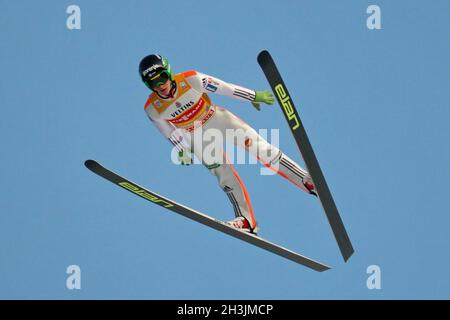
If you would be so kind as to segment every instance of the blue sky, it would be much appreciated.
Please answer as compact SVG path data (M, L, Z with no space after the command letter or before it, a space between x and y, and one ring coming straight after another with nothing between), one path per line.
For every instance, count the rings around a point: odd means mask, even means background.
M0 159L0 298L247 299L339 299L450 298L450 240L449 231L450 151L449 147L450 91L450 3L446 1L213 1L132 1L97 1L1 1L0 24L1 35L0 128L2 151ZM269 87L255 59L260 50L268 49L275 59L302 118L356 251L348 264L343 262L319 203L278 177L259 175L259 166L236 165L249 191L263 237L333 266L329 272L318 273L154 206L93 175L82 164L90 157L136 182L205 213L226 220L234 215L227 199L205 167L175 167L169 158L170 147L148 120L142 108L149 91L140 82L136 67L143 56L156 51L168 57L175 72L194 69L259 91ZM256 128L280 128L280 148L301 163L301 158L278 106L266 107L259 113L248 103L212 95L214 102L231 110ZM66 8L73 3L81 7L81 30L66 29ZM66 267L73 264L81 266L81 290L66 289ZM366 8L373 3L381 7L382 30L368 30ZM366 267L377 264L381 269L381 290L368 290Z

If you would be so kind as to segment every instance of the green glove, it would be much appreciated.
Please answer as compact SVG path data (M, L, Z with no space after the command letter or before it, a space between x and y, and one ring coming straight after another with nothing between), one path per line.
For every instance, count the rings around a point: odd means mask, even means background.
M178 158L182 165L189 165L193 163L193 158L192 154L190 150L183 150L178 152Z
M273 95L272 92L268 91L255 91L255 99L252 103L253 106L259 111L260 111L260 104L263 103L270 105L272 105L273 104L275 100Z

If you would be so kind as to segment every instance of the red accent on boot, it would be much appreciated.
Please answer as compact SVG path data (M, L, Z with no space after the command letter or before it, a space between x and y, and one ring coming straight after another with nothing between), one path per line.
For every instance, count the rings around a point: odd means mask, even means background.
M305 187L309 190L311 191L315 189L315 186L310 182L308 181L304 183Z

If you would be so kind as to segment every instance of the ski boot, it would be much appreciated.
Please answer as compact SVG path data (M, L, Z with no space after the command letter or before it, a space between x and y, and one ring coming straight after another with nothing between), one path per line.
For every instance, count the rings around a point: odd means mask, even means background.
M250 224L246 218L242 217L238 217L230 221L226 222L229 225L244 232L251 233L255 235L257 235L258 230L258 226L254 227L256 228L251 228Z

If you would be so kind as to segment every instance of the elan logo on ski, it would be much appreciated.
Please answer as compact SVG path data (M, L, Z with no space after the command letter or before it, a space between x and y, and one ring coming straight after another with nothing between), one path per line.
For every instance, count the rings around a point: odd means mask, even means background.
M173 206L174 205L170 203L159 198L148 192L144 189L142 189L131 183L127 181L123 181L118 183L120 186L140 196L145 199L149 200L155 203L159 203L163 206L167 208L169 208Z
M290 96L287 93L283 86L284 85L280 83L274 87L274 90L279 100L283 110L287 118L292 130L296 130L299 126L299 120L292 105Z

